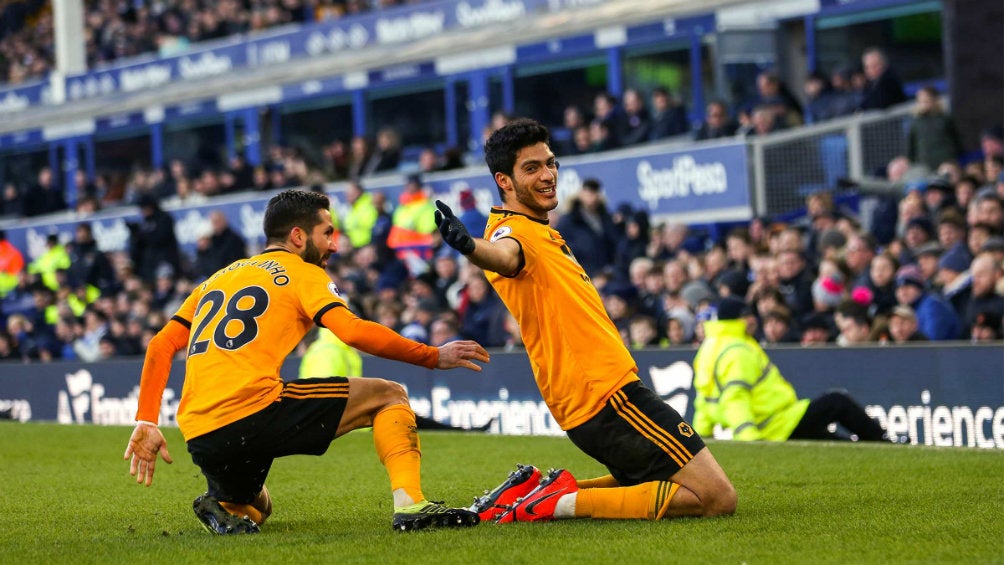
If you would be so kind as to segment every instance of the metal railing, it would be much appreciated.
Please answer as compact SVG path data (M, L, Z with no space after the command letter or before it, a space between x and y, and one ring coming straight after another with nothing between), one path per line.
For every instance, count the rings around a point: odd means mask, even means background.
M763 216L775 216L792 212L804 207L806 196L816 191L836 188L838 178L859 178L883 169L896 156L905 154L907 132L911 119L912 101L887 110L870 112L763 136L748 137L751 179L751 193L755 214Z

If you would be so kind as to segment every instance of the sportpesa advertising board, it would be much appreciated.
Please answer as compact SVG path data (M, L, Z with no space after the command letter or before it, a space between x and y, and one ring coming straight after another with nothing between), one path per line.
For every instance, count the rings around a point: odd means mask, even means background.
M844 389L892 434L912 444L1004 449L1004 360L999 345L923 346L919 347L801 348L772 349L768 352L801 397L813 398L833 389ZM536 388L525 352L493 353L491 362L475 377L465 370L433 371L372 357L364 357L364 373L404 383L416 413L447 424L464 427L480 426L491 421L490 433L513 435L562 435ZM4 364L0 376L0 410L12 409L15 419L76 424L132 425L135 416L141 363L140 359L98 363ZM693 416L693 373L690 367L694 350L642 350L634 352L642 380L689 420ZM175 362L163 399L160 424L173 426L184 379L184 364ZM289 359L281 372L287 378L296 378L300 360Z

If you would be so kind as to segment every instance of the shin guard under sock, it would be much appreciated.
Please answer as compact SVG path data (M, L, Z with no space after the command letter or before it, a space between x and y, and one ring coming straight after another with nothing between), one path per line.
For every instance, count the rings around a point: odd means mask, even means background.
M629 487L609 488L594 488L578 491L575 510L576 517L589 517L597 519L638 519L657 520L662 518L666 513L679 485L668 481L654 481Z
M373 420L373 433L374 443L378 457L386 469L391 483L391 490L403 489L412 499L414 503L424 501L424 496L421 489L420 470L421 457L419 437L417 431L415 414L407 404L396 404L387 407L377 413Z

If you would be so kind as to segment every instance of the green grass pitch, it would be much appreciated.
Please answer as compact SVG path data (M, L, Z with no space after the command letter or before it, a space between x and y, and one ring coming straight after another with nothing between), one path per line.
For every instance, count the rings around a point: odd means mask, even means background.
M1004 451L912 446L812 443L777 444L710 442L711 449L737 487L741 501L733 517L703 520L629 521L573 521L399 533L390 528L392 506L387 477L375 455L370 433L356 432L335 441L324 457L300 456L276 460L268 483L276 509L260 535L222 538L204 533L191 511L191 502L205 487L176 429L166 430L174 465L158 464L153 487L136 485L122 456L130 428L5 422L0 427L0 560L4 563L180 564L185 563L377 563L382 564L507 563L641 564L668 563L775 564L779 563L842 564L931 563L1004 564ZM563 466L582 478L604 473L600 466L576 450L567 439L436 432L422 434L424 489L428 497L464 506L483 490L499 483L518 461L544 468Z

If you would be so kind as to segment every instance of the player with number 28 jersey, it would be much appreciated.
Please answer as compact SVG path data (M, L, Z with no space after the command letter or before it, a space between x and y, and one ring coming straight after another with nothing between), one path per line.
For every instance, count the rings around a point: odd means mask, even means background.
M391 329L353 315L323 268L336 249L328 196L311 191L287 190L271 198L264 213L265 251L251 258L239 260L216 272L192 292L174 316L149 342L140 380L137 421L124 455L137 482L151 485L157 457L171 463L166 440L157 423L174 355L183 350L187 353L185 381L176 418L193 460L207 480L207 491L192 502L193 511L206 530L219 535L257 533L273 509L265 483L274 459L297 454L322 455L334 439L359 427L371 427L377 454L387 471L394 500L393 528L401 532L433 526L466 526L478 523L477 513L428 501L420 488L420 453L416 419L403 385L382 379L339 376L283 381L279 373L284 360L314 324L330 330L345 343L371 354L428 368L481 370L474 360L489 361L485 348L470 340L458 340L435 348L406 338Z
M330 309L347 306L334 285L323 270L303 261L299 256L282 250L271 250L247 259L240 260L220 270L193 291L173 318L191 328L187 353L186 377L177 419L186 439L211 431L256 412L275 401L281 394L283 383L278 372L282 362L314 324ZM256 340L260 347L245 347Z

